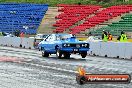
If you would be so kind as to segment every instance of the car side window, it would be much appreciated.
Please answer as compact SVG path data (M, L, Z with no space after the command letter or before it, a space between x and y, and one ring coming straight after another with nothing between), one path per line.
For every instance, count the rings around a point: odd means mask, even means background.
M54 41L54 39L55 41L54 36L53 37L52 35L48 37L45 41Z
M56 40L60 40L60 36L56 36Z

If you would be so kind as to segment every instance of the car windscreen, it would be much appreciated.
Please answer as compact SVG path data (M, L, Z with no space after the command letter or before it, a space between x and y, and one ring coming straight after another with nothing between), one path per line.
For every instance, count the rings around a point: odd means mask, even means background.
M64 34L60 35L56 35L57 40L63 40L73 37L71 34Z
M43 35L42 38L45 38L49 35Z

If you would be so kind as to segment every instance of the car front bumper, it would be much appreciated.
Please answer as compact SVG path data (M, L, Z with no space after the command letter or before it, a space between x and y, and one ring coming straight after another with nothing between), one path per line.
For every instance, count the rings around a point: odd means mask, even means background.
M78 53L85 52L89 51L89 48L61 48L60 50L63 52L74 53Z

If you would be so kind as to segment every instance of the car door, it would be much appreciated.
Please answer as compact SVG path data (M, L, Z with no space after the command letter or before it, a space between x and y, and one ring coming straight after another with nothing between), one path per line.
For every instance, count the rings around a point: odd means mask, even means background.
M54 35L50 35L46 40L45 38L45 45L44 46L45 50L52 51L54 50L54 46L55 36Z

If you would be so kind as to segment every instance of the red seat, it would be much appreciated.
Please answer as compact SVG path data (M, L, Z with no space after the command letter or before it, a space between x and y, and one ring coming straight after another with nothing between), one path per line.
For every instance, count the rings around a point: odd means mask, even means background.
M129 5L124 5L122 6L112 6L105 9L101 11L96 13L96 15L90 18L86 19L86 20L83 24L76 26L75 27L70 29L70 31L71 29L73 33L77 33L80 31L78 30L83 31L84 31L86 27L87 28L90 28L96 25L108 20L114 17L121 15L123 13L130 12L128 11L132 10L132 5L130 5L131 8L126 7ZM110 14L111 13L113 14Z

